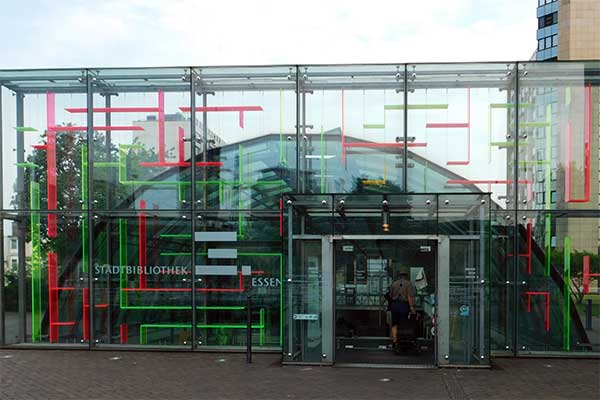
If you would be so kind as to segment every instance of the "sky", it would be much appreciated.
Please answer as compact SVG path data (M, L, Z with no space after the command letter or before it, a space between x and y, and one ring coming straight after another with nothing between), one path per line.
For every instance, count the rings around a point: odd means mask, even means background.
M263 0L74 0L2 0L0 19L0 69L18 68L144 66L227 65L279 64L474 61L529 60L536 47L536 0L360 0L279 1Z

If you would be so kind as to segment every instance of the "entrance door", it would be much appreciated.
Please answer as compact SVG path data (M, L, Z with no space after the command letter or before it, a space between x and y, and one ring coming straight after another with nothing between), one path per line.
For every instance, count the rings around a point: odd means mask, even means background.
M296 235L289 237L288 268L284 285L285 320L283 363L390 365L396 364L420 366L437 365L477 365L476 361L486 362L489 358L487 352L485 299L486 293L484 272L470 265L485 265L484 260L474 252L475 243L481 244L481 240L462 237L418 235L340 235ZM407 267L415 290L415 301L419 319L416 324L414 345L406 346L398 355L390 347L389 327L383 295L399 269Z
M366 195L294 194L283 197L280 232L283 236L286 257L281 266L284 278L282 305L285 317L282 322L283 363L335 364L382 364L478 366L489 364L489 331L487 299L489 262L489 195L445 195L425 194L378 194ZM391 341L383 295L400 267L408 268L416 290L415 295L419 317L416 332L416 345L397 355L389 348Z
M382 364L433 365L435 361L435 346L434 333L436 294L437 254L438 240L402 238L404 239L344 236L334 242L335 294L335 364ZM400 344L395 350L392 345L391 332L391 317L384 295L394 280L398 278L401 271L408 273L414 289L414 298L417 313L398 325Z

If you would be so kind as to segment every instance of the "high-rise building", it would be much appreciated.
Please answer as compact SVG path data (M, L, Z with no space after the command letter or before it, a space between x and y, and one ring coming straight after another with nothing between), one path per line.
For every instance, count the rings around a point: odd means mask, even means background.
M596 0L558 0L558 35L560 39L558 42L558 60L582 60L597 59L600 55L600 1Z
M551 173L547 176L542 172L543 168L538 166L539 172L532 168L528 177L533 181L534 202L547 205L551 209L587 210L600 208L599 160L600 124L600 93L597 88L591 87L587 91L584 85L577 94L569 84L562 87L538 87L528 92L528 96L520 101L528 101L532 106L527 112L527 119L534 121L551 121L548 126L532 126L529 137L530 145L521 151L533 151L538 159L551 163ZM538 20L536 61L554 60L569 61L595 59L600 58L600 0L538 0L537 14ZM582 225L593 224L600 232L600 223L595 219L588 221L575 218L558 221L553 241L558 247L568 235L579 248L596 252L600 247L600 243L582 231L591 227ZM570 199L571 192L562 197L556 195L557 180L563 186L566 182L574 194L590 192L589 201L581 202ZM572 126L571 121L558 119L561 107L572 109L568 112L571 116L576 108L581 115L581 121L587 121L586 126ZM558 147L550 145L559 141L561 137L572 137L566 149L570 149L572 154L558 152Z
M537 50L535 59L539 61L544 60L555 60L558 55L558 44L559 28L558 24L559 18L559 0L538 0L537 16L538 20L537 38L538 42Z
M537 14L538 22L537 36L538 44L535 59L539 61L548 60L582 60L599 58L600 52L600 3L596 0L538 0Z

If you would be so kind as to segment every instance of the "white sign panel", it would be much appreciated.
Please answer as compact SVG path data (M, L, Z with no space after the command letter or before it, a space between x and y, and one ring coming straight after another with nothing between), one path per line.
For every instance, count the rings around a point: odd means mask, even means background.
M293 314L293 319L296 320L318 320L318 314Z

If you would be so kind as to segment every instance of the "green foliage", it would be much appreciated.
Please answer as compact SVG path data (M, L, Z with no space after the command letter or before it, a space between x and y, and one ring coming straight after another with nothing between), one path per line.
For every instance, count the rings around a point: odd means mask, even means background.
M48 199L47 150L34 150L25 161L38 166L38 168L26 167L23 171L23 190L19 192L15 183L11 205L19 210L30 210L30 182L37 182L40 188L39 192L41 213L39 220L40 230L41 262L45 262L48 252L52 251L58 254L60 263L66 271L74 271L83 254L82 245L82 231L86 215L79 213L85 210L88 180L87 156L85 160L87 145L86 132L71 132L56 134L57 209L58 213L57 238L47 238L48 219L43 211L47 209ZM139 187L120 185L118 179L118 169L114 166L94 167L94 189L93 198L95 206L108 208L107 202L109 193L114 199L110 208L115 208L115 201L122 201L139 189ZM95 132L93 144L93 159L97 162L108 162L115 163L119 161L118 147L113 143L107 145L105 133ZM139 167L139 161L156 161L156 154L143 148L127 149L127 163ZM30 213L17 214L16 222L21 225L23 237L27 243L31 241ZM39 144L46 143L47 133L41 133ZM68 216L65 212L73 213Z
M231 337L231 335L226 331L228 330L221 328L219 328L215 330L215 337L217 344L217 345L221 346L230 345Z
M582 302L584 298L583 287L583 256L590 256L590 272L596 271L600 270L600 255L591 253L589 252L573 250L570 255L570 261L571 291L572 295L578 304ZM560 267L564 265L564 249L556 249L551 251L551 264L561 270ZM597 279L596 277L590 277L590 283Z
M82 155L87 144L86 132L57 133L56 138L57 205L58 211L67 211L76 212L85 209L85 200L87 196L85 179L87 172L83 170L86 160L82 160ZM18 209L30 210L30 181L39 182L40 190L40 203L42 210L46 209L48 202L47 179L47 152L43 150L35 150L27 157L26 162L39 166L39 168L26 168L24 175L24 190L20 193L16 190L17 186L16 181L11 205ZM124 199L131 195L136 188L120 185L118 179L118 168L114 167L93 167L93 197L94 205L103 208L116 208L114 199L112 205L107 204L107 198L109 194L115 199ZM139 166L139 161L156 161L156 152L142 148L131 148L126 150L128 174L131 179L149 179L162 171L150 170ZM95 132L93 144L93 158L95 162L104 163L108 162L117 163L119 159L119 148L113 143L107 146L105 133ZM42 233L46 231L47 225L47 218L41 218L40 225ZM42 133L40 139L40 143L46 143L47 133ZM61 234L61 225L59 220L59 238ZM29 227L27 226L26 237L29 237Z
M4 276L4 291L5 311L18 311L18 270L6 269ZM27 257L25 267L25 277L28 284L31 280L31 257ZM26 302L26 311L31 311L31 306L30 302Z

